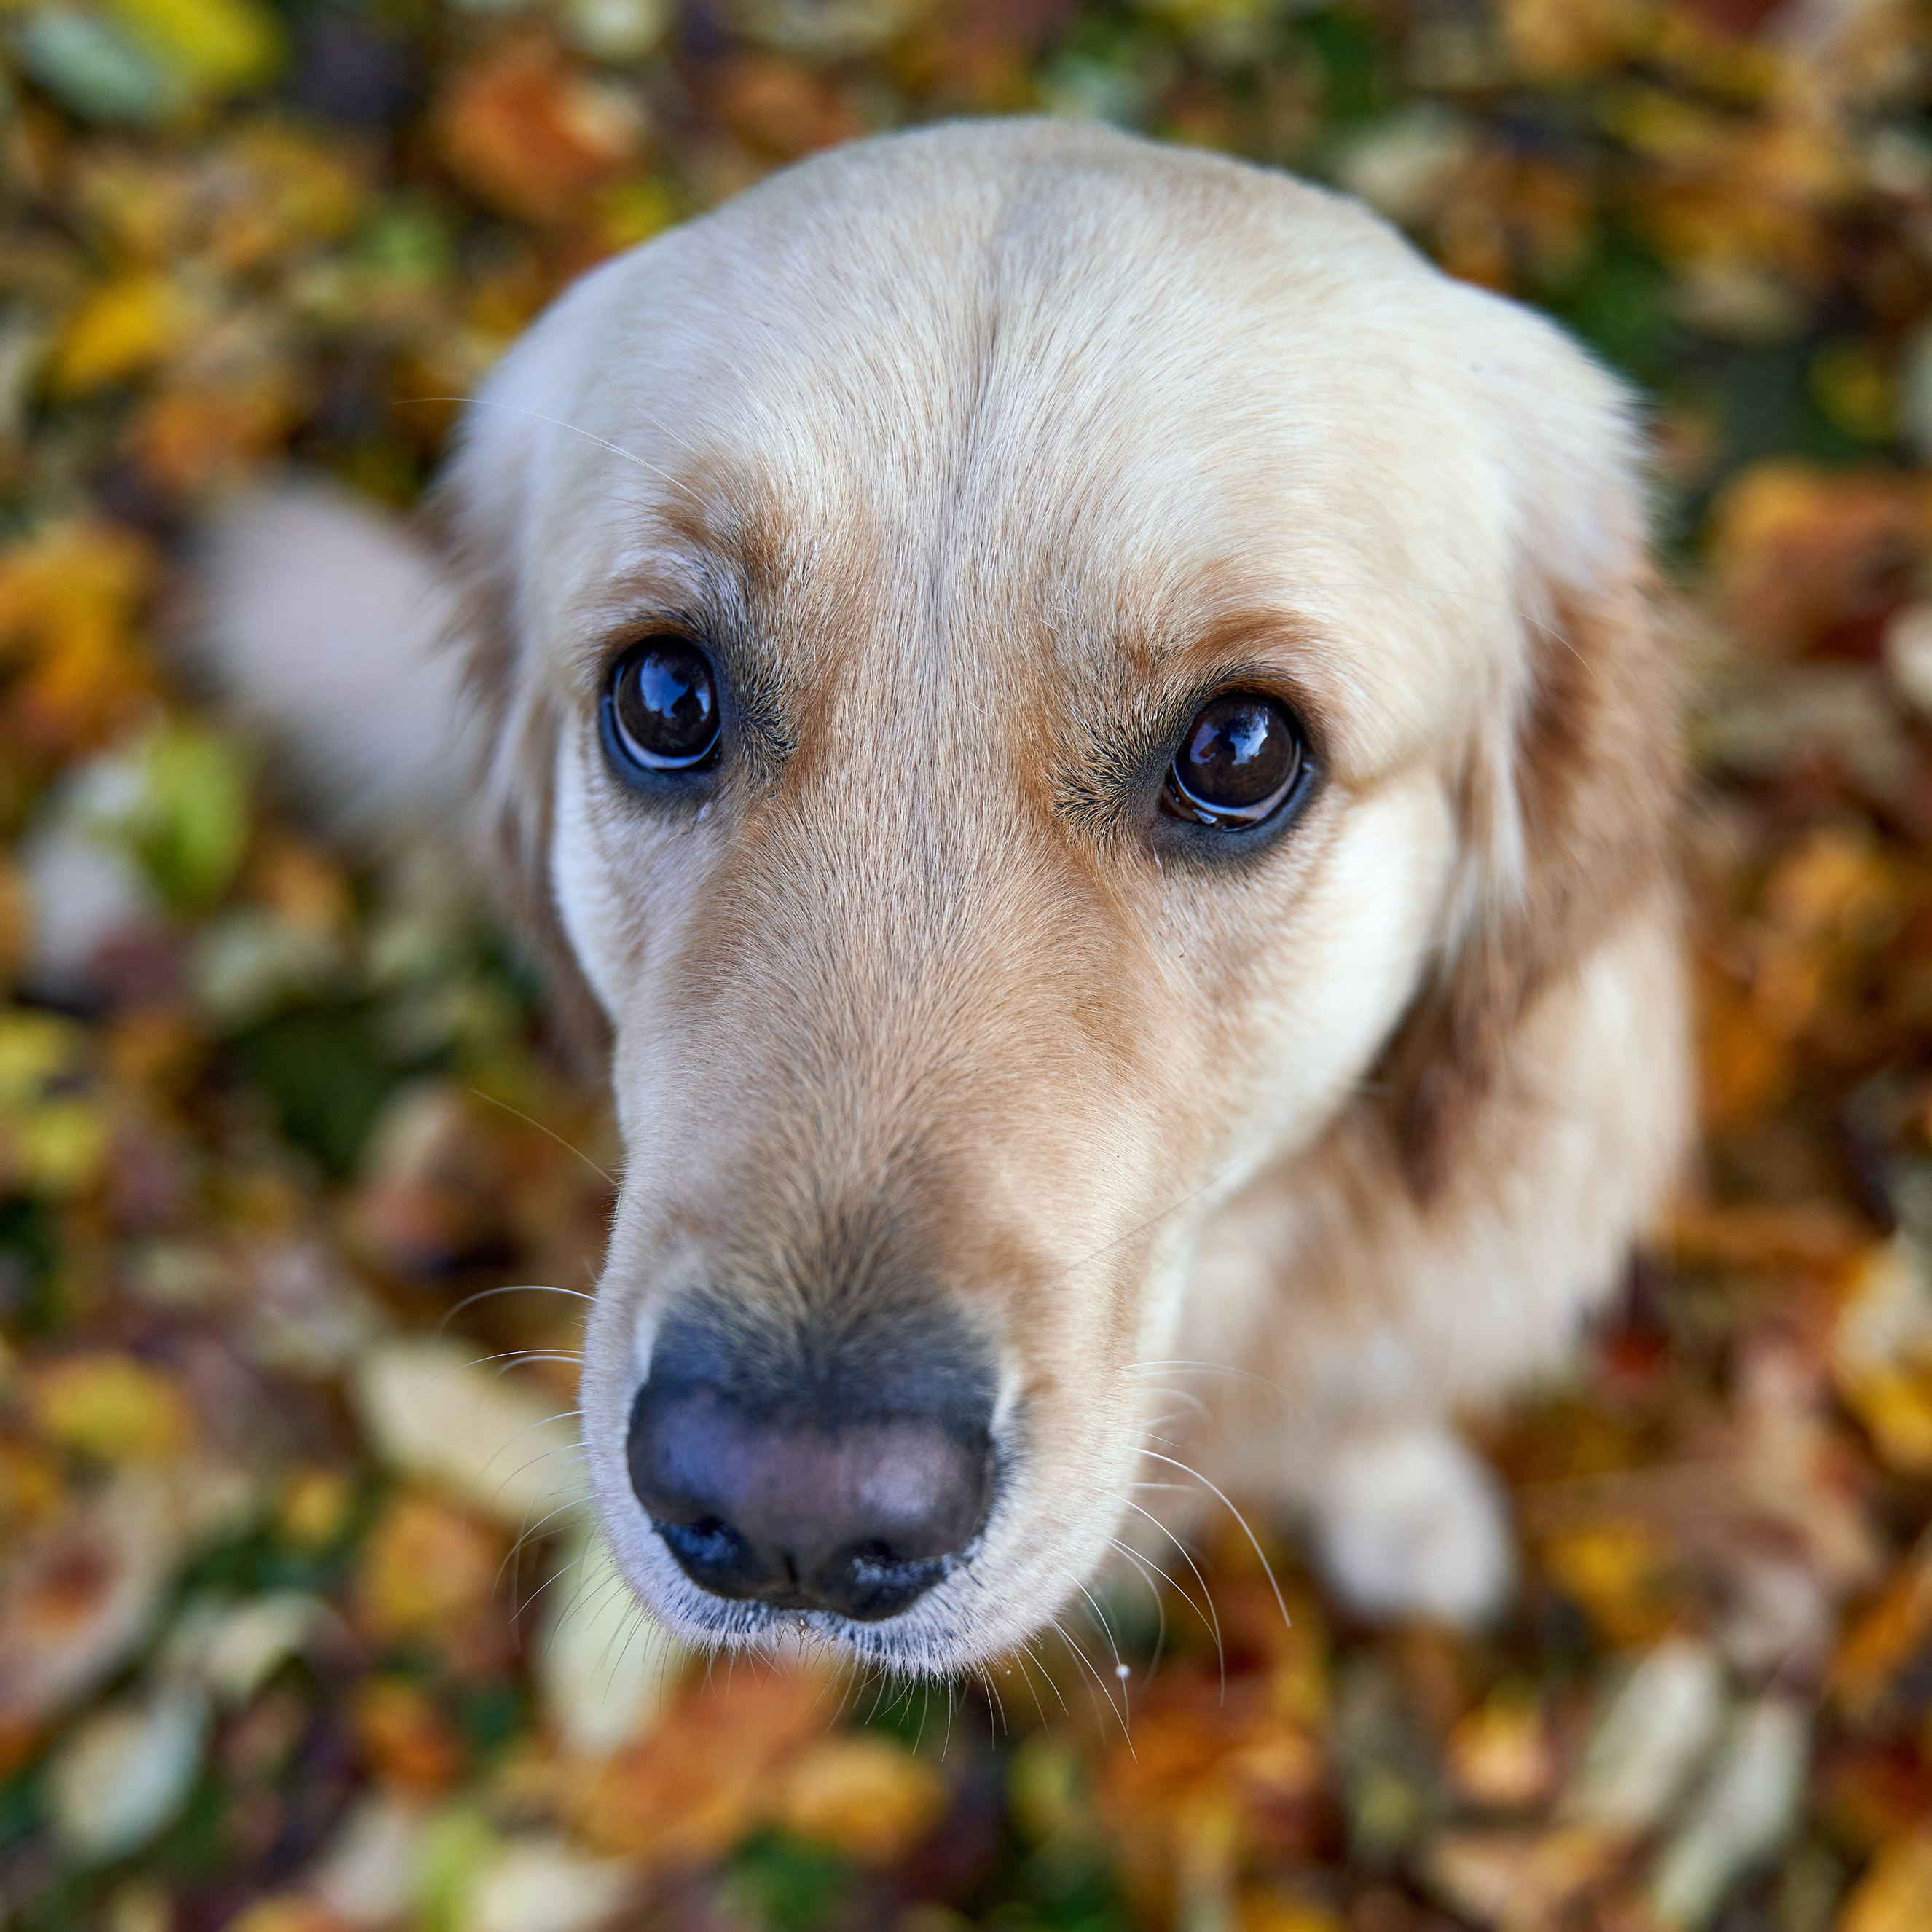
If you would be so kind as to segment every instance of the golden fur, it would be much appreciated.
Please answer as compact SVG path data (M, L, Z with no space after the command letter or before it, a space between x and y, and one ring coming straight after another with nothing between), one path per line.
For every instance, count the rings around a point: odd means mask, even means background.
M897 1618L867 1626L814 1614L819 1634L891 1665L946 1669L1014 1646L1062 1609L1143 1517L1183 1520L1169 1454L1244 1497L1309 1513L1339 1583L1366 1606L1482 1615L1505 1586L1508 1550L1492 1491L1444 1418L1561 1360L1670 1177L1685 1132L1683 999L1666 849L1678 777L1671 679L1650 607L1638 440L1618 386L1544 320L1440 274L1359 206L1279 175L1092 128L1034 122L956 125L859 144L808 162L594 272L538 320L470 412L437 511L487 752L479 790L497 884L608 1050L628 1163L586 1348L585 1423L598 1499L623 1570L666 1621L700 1641L756 1638L770 1622L698 1591L658 1544L626 1477L625 1420L668 1298L699 1278L742 1298L802 1304L829 1268L859 1293L950 1295L997 1348L1002 1486L970 1563ZM1312 730L1319 787L1288 835L1228 863L1160 850L1144 784L1196 693L1246 674L1294 696ZM595 725L601 671L626 640L670 618L703 623L742 704L744 754L704 812L643 812L604 770ZM1144 1432L1180 1378L1204 1411L1172 1450Z

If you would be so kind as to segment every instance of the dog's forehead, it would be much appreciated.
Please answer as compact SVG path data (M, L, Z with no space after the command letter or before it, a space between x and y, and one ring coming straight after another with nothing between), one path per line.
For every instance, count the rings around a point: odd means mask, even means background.
M589 628L622 620L625 600L695 598L724 586L796 605L784 644L795 655L871 650L926 661L944 633L1084 681L1141 675L1232 635L1290 653L1371 766L1437 731L1511 594L1508 506L1492 447L1500 430L1467 368L1472 346L1448 286L1357 210L1292 182L1138 149L1126 170L1054 153L1030 169L980 146L970 154L894 169L889 155L800 170L614 267L570 351L581 374L552 448L533 560L543 602Z

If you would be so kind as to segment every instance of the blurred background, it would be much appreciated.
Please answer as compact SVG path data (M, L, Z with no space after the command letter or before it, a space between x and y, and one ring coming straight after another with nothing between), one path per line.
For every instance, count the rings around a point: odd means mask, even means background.
M1182 1928L1184 1932L1926 1932L1932 1906L1932 16L1898 0L0 0L0 1921L23 1932L554 1932ZM1359 1626L1324 1600L1290 1538L1264 1531L1293 1627L1239 1533L1211 1538L1182 1592L1130 1574L1036 1667L929 1690L681 1659L613 1586L578 1500L573 1357L616 1158L604 1102L560 1070L530 979L432 854L363 862L320 841L259 748L186 699L166 669L188 536L212 506L294 464L407 506L429 476L460 397L549 296L583 268L820 146L934 116L1024 110L1097 118L1303 171L1366 196L1451 272L1543 306L1641 388L1651 412L1660 554L1686 596L1696 792L1687 848L1698 958L1706 1142L1702 1168L1623 1282L1576 1377L1484 1425L1526 1552L1514 1610L1491 1634Z

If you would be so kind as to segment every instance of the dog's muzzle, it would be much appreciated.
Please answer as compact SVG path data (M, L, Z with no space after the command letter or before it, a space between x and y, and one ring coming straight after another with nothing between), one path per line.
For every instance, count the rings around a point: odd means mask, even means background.
M872 1622L897 1616L941 1580L976 1535L987 1514L995 1478L989 1378L951 1324L922 1321L916 1340L901 1333L881 1348L875 1330L843 1350L830 1373L821 1350L748 1351L732 1333L686 1318L661 1332L632 1409L626 1448L631 1482L660 1538L691 1580L717 1597Z

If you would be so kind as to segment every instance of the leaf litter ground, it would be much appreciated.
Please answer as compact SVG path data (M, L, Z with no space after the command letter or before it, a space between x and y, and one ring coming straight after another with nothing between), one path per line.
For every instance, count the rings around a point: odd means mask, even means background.
M526 6L395 0L5 0L0 28L0 1912L26 1932L570 1932L594 1928L1188 1928L1188 1932L1919 1931L1932 1924L1932 40L1921 12L1888 0L1508 0L1502 4L915 0L566 0ZM170 670L193 530L225 496L293 460L405 506L427 478L460 395L572 274L808 151L884 125L1016 108L1091 115L1310 172L1369 197L1453 272L1543 304L1640 386L1652 404L1660 542L1683 592L1696 796L1686 842L1702 1042L1703 1155L1567 1383L1479 1424L1512 1494L1524 1562L1511 1616L1488 1636L1360 1625L1325 1602L1283 1526L1259 1522L1293 1624L1244 1534L1225 1520L1172 1584L1129 1574L1054 1648L930 1693L682 1658L629 1605L584 1518L573 1359L616 1150L602 1100L562 1072L529 980L433 851L358 862L320 840L279 770Z

